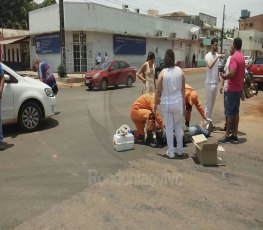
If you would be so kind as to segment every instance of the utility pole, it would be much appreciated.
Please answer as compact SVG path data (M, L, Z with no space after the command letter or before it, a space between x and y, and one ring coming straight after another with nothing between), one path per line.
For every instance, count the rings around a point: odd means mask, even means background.
M59 0L59 8L60 24L60 32L61 48L61 62L64 66L66 69L66 61L65 44L65 37L64 20L64 13L63 0Z
M224 31L224 27L225 13L225 6L224 4L223 13L223 19L222 23L221 38L221 45L220 52L222 55L223 45Z

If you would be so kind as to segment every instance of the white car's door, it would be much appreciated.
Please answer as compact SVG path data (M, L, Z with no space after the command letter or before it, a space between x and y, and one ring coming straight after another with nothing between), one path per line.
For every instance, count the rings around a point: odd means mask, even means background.
M6 121L15 119L14 100L13 84L12 79L8 73L6 71L5 74L5 82L3 91L2 95L1 104L1 112L3 124ZM8 78L11 80L6 80ZM10 77L7 77L8 76Z

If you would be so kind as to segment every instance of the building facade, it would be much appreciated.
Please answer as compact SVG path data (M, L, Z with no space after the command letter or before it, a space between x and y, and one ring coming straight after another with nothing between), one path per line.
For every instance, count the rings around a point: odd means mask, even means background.
M1 61L6 64L12 68L16 70L25 70L30 67L29 41L29 31L25 30L3 29L2 29L0 33L0 51L1 55L0 56L0 61Z
M206 14L200 13L198 14L200 15L187 15L186 13L182 12L176 12L172 13L161 15L162 18L168 19L177 22L195 25L200 29L195 31L197 32L192 32L191 37L192 41L190 45L191 47L191 52L190 57L194 54L196 55L197 65L198 66L205 66L205 62L204 58L206 54L206 53L210 51L211 39L215 37L218 37L218 34L221 29L217 28L216 25L217 22L217 18Z
M235 37L240 37L242 40L242 50L244 54L245 55L250 56L253 58L255 58L263 55L263 14L251 17L250 16L250 12L246 11L248 10L245 10L241 11L241 17L239 21L239 30L235 31Z
M239 23L239 30L257 30L263 32L263 14L260 15L249 17L240 18Z
M157 57L163 57L166 50L170 48L174 50L176 59L181 66L184 66L191 53L191 44L193 43L191 29L194 25L177 22L165 19L155 16L149 16L141 14L124 9L118 9L89 2L64 2L65 51L67 72L84 72L95 66L95 58L99 52L103 56L107 52L109 59L121 59L127 61L138 68L145 61L149 51L153 51ZM37 57L50 63L54 72L61 63L61 54L59 5L53 5L29 13L30 49L30 55L31 59Z

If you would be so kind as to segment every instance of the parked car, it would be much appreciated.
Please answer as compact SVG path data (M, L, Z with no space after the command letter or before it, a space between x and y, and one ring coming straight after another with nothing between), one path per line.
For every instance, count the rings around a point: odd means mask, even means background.
M132 84L135 82L136 78L136 68L132 66L125 61L124 61L112 60L114 61L105 62L98 65L92 70L85 73L85 85L91 90L95 87L100 87L102 91L103 90L106 90L108 86L113 86L117 87L119 85L127 85L127 87L132 87Z
M263 84L263 57L258 57L258 59L257 57L252 65L251 64L250 71L251 71L253 75L254 81L255 82L262 86Z
M248 65L252 64L253 61L251 57L249 56L244 56L245 60L245 64Z
M52 89L47 85L39 80L34 79L29 77L23 77L10 68L4 64L2 64L4 70L4 74L5 82L1 102L1 109L2 121L3 125L7 124L18 123L22 130L29 132L37 129L41 124L44 118L47 118L55 114L56 98L53 94Z
M164 62L163 58L159 57L158 56L155 60L155 78L157 79L160 73L164 67Z

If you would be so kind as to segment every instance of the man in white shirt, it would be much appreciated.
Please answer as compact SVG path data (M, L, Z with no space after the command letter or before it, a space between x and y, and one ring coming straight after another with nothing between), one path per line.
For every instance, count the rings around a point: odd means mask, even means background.
M207 68L207 74L205 84L207 93L207 97L205 107L205 113L207 117L211 119L212 112L215 102L218 89L218 84L219 80L218 71L219 58L225 57L223 56L225 55L220 55L217 53L218 49L218 39L214 37L211 41L211 51L205 55L205 60Z
M101 62L101 57L102 59L101 54L102 53L98 53L97 57L96 58L96 65L100 64Z
M105 52L103 60L103 62L107 62L108 60L108 56L107 52Z

